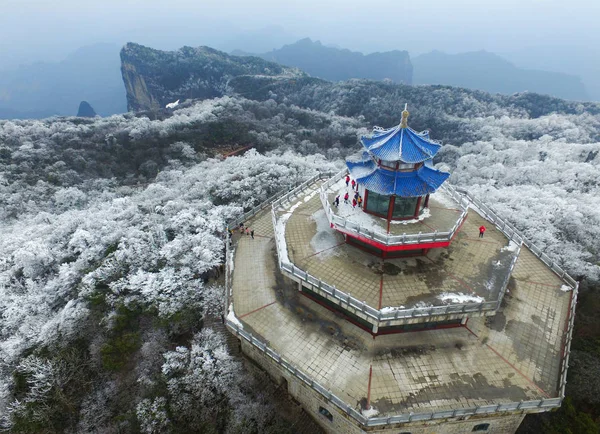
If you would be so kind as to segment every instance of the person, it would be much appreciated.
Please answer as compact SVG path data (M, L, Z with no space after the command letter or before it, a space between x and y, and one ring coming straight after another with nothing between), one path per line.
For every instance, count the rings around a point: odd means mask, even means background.
M351 183L352 187L352 191L353 190L355 189L356 181L354 180L353 179Z
M348 204L346 203L348 203L349 194L350 193L346 192L344 198L344 203Z
M486 227L483 225L479 227L479 238L483 238L484 236L485 230L486 232Z
M353 199L352 203L353 209L355 209L357 204L357 200L355 199Z
M359 194L357 201L359 208L362 208L362 198Z
M240 232L242 234L243 234L244 228L244 224L242 221L239 226Z
M354 199L358 200L359 194L358 192L355 192L354 197Z
M250 235L250 231L249 227L247 227L245 233L246 231L246 235Z
M346 184L346 186L348 186L350 181L350 177L351 176L347 175L345 180Z
M251 238L254 239L254 231L253 228L250 232Z
M335 206L338 207L339 207L340 195L338 194L335 199L334 202Z

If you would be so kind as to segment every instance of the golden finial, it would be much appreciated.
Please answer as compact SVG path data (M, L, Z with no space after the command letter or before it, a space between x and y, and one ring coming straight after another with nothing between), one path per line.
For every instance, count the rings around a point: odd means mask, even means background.
M405 104L405 107L402 113L401 129L402 128L407 128L408 126L407 121L409 114L409 113L407 109L407 104Z

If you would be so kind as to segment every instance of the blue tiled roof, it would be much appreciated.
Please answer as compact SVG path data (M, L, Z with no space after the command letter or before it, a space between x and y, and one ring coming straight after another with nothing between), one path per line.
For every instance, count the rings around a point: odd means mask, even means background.
M361 142L367 151L379 159L389 161L401 161L407 163L419 163L433 158L442 145L432 142L429 138L429 134L427 131L419 133L408 127L404 128L400 126L385 130L378 128L374 128L373 133L369 136L362 136Z
M434 193L451 174L440 171L425 165L415 171L409 172L399 172L378 168L375 162L370 159L360 161L348 161L347 165L349 169L351 177L355 179L368 190L384 195L394 195L402 197L414 197Z

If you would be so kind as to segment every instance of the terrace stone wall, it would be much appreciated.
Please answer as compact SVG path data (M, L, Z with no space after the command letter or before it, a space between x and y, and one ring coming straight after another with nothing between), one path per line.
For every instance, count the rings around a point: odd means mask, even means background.
M272 360L250 343L242 339L241 344L242 352L270 374L275 381L280 384L287 382L288 393L299 402L302 406L327 433L338 434L360 434L364 433L381 434L464 434L472 432L476 425L489 424L488 430L481 432L509 434L516 432L526 414L522 411L510 413L491 415L476 415L430 421L391 425L383 428L373 427L363 427L357 422L323 397L318 393L284 370ZM321 408L325 409L333 416L331 420L319 412Z

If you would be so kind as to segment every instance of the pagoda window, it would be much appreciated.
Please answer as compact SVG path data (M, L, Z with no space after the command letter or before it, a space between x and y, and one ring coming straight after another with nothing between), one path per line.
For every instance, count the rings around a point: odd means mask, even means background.
M396 170L397 164L399 164L395 161L390 161L380 160L380 166L385 169L392 170Z
M417 207L419 197L410 197L406 198L397 196L395 199L392 215L392 219L401 219L405 218L414 217Z
M399 163L398 166L398 170L403 171L410 171L414 170L415 166L415 164L411 163Z
M368 191L366 198L365 210L368 212L379 215L387 219L389 207L390 196L384 195L379 194L372 191Z

